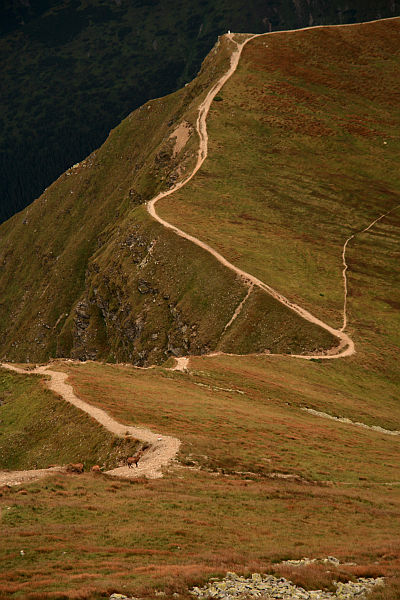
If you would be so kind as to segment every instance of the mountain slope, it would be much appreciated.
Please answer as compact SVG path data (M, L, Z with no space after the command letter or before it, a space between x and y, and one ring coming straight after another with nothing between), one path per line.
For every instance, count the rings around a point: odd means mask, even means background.
M51 368L66 371L77 396L125 425L142 426L182 441L177 461L157 480L115 481L93 474L52 476L45 482L0 491L5 544L1 546L0 598L101 598L120 591L136 598L189 598L189 590L226 573L276 573L321 596L349 578L385 576L385 585L376 589L370 600L399 600L400 553L396 526L400 504L398 469L400 419L399 406L399 200L397 175L398 137L398 19L350 28L331 28L264 36L248 42L237 70L212 104L209 119L209 154L195 178L156 205L157 211L201 239L211 242L236 265L242 265L334 327L343 327L343 247L347 239L347 330L356 344L356 354L337 360L304 360L279 354L190 356L184 371L87 362L56 361ZM152 103L126 120L95 155L54 184L47 195L14 220L1 255L6 274L0 285L9 287L9 307L3 306L3 353L21 357L58 352L150 363L181 352L203 352L212 347L240 352L271 348L272 352L329 346L294 313L288 313L255 286L251 292L208 253L152 220L143 202L192 171L199 139L181 121L194 125L199 104L224 70L233 47L225 35L205 64L199 79L176 95ZM300 566L279 562L306 556L318 561ZM28 232L34 249L31 271L26 265ZM37 261L53 244L59 260ZM20 377L8 390L38 386ZM224 335L222 331L243 299L242 311ZM70 305L68 317L56 323L59 309ZM12 394L0 410L12 413ZM75 289L68 298L64 289L75 279ZM47 403L36 404L41 419Z
M100 150L62 176L37 202L3 226L1 257L3 262L2 287L5 291L0 318L4 358L19 360L44 360L53 356L129 361L141 365L163 362L169 355L202 354L215 349L236 353L267 352L301 354L330 349L338 343L328 332L306 321L263 292L254 290L231 326L231 319L247 295L247 286L208 253L160 226L146 212L142 204L192 171L198 146L195 124L202 99L227 68L234 45L226 35L207 58L197 79L178 93L145 105L120 124ZM162 215L219 249L228 259L256 275L311 312L317 307L321 316L339 328L338 312L343 310L342 249L345 239L383 213L393 209L398 199L395 163L397 121L392 106L396 91L391 81L399 66L394 45L399 19L345 28L316 29L254 38L247 46L239 70L215 100L210 117L210 155L198 174L185 187L160 201ZM376 129L367 131L353 126L356 113L369 122L375 119ZM328 194L323 192L327 183L341 170L344 176ZM394 263L385 282L390 286L397 273ZM359 203L364 188L369 190L370 204ZM350 122L342 102L353 103ZM300 178L296 174L300 163L304 172ZM276 91L279 95L276 104L271 103ZM273 181L276 198L270 192ZM331 127L341 122L337 132Z
M398 333L395 308L391 303L399 276L397 261L396 234L400 211L394 210L400 203L400 182L398 169L400 117L398 106L400 60L398 45L400 19L393 19L374 23L335 28L321 28L256 37L245 46L238 69L213 104L208 120L209 136L209 158L197 176L186 186L157 204L161 217L201 238L241 268L255 275L337 328L343 324L343 303L342 252L345 241L385 213L393 211L370 231L351 240L347 248L349 271L348 321L351 332L364 328L366 319L371 330L378 313L385 311L386 324L381 327L395 346ZM364 239L374 244L376 255L367 265L361 255L354 257L354 248L360 247ZM359 269L360 259L365 280L360 282ZM362 323L356 312L363 312ZM367 274L374 277L372 286Z
M63 401L43 386L39 377L26 377L0 369L0 412L1 424L0 447L0 461L1 469L14 470L47 468L51 464L67 464L71 462L84 462L87 469L96 464L104 464L109 467L115 467L121 458L133 453L138 446L138 442L131 438L121 439L111 434L81 411Z
M101 149L65 174L27 209L3 225L0 260L3 264L1 286L6 291L2 298L0 325L3 336L2 354L5 359L44 360L54 355L113 360L128 360L140 365L162 361L170 355L199 354L215 349L223 336L226 325L247 293L247 287L209 254L171 233L152 220L141 205L163 187L168 186L192 168L198 143L194 128L199 103L211 86L227 68L232 49L227 38L211 52L197 79L178 93L150 103L136 111L115 130ZM308 352L332 347L336 342L330 334L307 322L271 298L265 297L256 305L251 319L241 325L236 336L235 351ZM177 126L183 121L187 122L191 134L185 146L175 151Z
M217 36L229 30L261 32L270 30L295 28L313 24L352 22L397 15L400 10L398 0L379 0L369 4L362 0L307 0L253 0L249 3L242 0L195 0L189 5L181 0L167 2L88 0L43 0L32 2L24 0L5 0L0 11L0 52L2 63L0 86L1 131L0 140L0 221L4 220L25 206L36 197L62 172L101 144L110 130L133 109L149 99L174 91L194 76L203 58L211 48Z

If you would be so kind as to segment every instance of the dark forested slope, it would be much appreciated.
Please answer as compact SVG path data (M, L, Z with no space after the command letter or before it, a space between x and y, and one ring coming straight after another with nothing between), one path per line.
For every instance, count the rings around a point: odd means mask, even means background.
M194 0L190 3L176 0L167 3L155 0L5 0L0 15L0 58L2 66L0 84L0 222L28 204L65 169L80 160L103 142L109 130L131 111L147 100L175 90L193 77L202 59L214 44L217 36L227 30L261 32L270 30L295 28L317 24L355 22L396 15L399 11L399 0L328 0Z

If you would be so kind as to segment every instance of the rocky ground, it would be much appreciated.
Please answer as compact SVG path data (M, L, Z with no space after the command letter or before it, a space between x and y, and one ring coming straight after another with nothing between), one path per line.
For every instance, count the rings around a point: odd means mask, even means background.
M375 586L384 584L384 578L360 578L355 582L342 583L338 581L336 592L317 590L308 591L295 585L283 577L279 578L269 575L262 575L257 572L246 578L229 571L223 580L211 579L209 583L202 588L194 587L190 593L200 600L216 599L221 600L234 600L242 598L258 598L266 600L365 600L368 594ZM332 557L325 559L304 559L296 561L285 561L285 564L290 564L294 566L299 566L319 562L324 563L339 564L338 560ZM109 600L138 600L116 593L111 595Z
M360 578L356 582L338 583L336 592L330 592L319 590L307 591L284 578L278 578L271 575L263 575L256 573L247 578L239 576L234 573L228 573L223 580L212 581L202 588L195 587L191 592L195 597L204 600L211 598L229 600L239 598L264 598L270 600L342 600L365 599L367 593L372 590L374 586L383 584L383 578L372 579Z

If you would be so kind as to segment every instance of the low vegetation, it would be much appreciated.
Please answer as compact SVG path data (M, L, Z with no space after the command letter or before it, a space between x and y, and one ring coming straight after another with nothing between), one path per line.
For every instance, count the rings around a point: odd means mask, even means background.
M199 103L212 85L227 68L232 46L224 38L208 56L198 77L184 89L170 96L150 102L133 113L113 131L101 149L65 173L33 204L1 226L0 259L4 265L0 279L4 293L0 307L1 356L7 360L42 361L55 356L70 356L81 359L104 359L108 361L127 361L142 365L164 362L170 355L203 354L220 346L241 353L263 349L286 353L318 350L332 347L337 341L324 330L305 321L274 300L254 294L247 309L250 319L239 319L224 337L224 328L248 291L243 282L202 249L170 232L150 218L143 205L161 189L166 189L192 168L198 141L194 133L176 157L173 151L173 135L178 123L185 119L194 128ZM27 248L31 249L29 261L25 260Z
M201 170L189 184L157 204L161 216L211 245L237 266L254 275L336 327L342 326L343 289L341 252L344 242L352 234L364 228L376 218L400 204L400 177L396 167L399 145L400 114L396 106L397 86L393 79L400 62L396 44L400 23L399 18L377 23L338 28L323 28L257 37L245 47L237 70L220 93L222 101L213 103L208 119L209 155ZM395 236L400 217L400 210L394 212L375 229L350 243L348 249L350 272L350 327L353 319L353 302L358 304L358 279L367 268L374 281L362 303L369 303L387 272L397 278ZM371 236L378 254L371 261L357 251L358 244L366 244ZM385 287L379 294L380 310L390 310L390 291ZM381 244L386 245L384 259L380 256Z
M82 462L86 470L95 464L110 468L116 466L119 460L131 455L137 447L137 441L118 438L110 434L84 413L55 395L44 387L40 376L27 376L11 373L0 368L0 470L15 470L45 468L54 464L63 465L73 462Z
M359 483L360 479L378 483L395 482L398 478L399 438L320 418L300 410L301 406L312 404L315 408L328 410L322 396L315 393L320 390L318 365L311 364L308 370L308 386L299 392L305 378L303 365L303 380L293 368L290 385L286 385L284 371L276 364L270 369L266 358L247 358L244 365L240 358L218 357L214 359L202 358L193 360L190 374L175 373L157 369L141 370L126 366L103 365L94 363L64 367L71 375L71 381L79 397L104 409L120 422L128 424L137 423L164 434L179 437L183 442L180 459L185 464L224 473L232 473L256 478L279 474L289 474L309 480ZM391 426L400 429L389 408L377 407L369 416L370 423L389 425L389 413ZM343 411L360 421L365 413L355 394L352 405L343 403ZM335 412L340 411L337 393Z
M290 557L335 555L343 561L356 561L361 565L373 565L372 573L393 576L399 568L397 540L393 538L393 523L399 508L399 487L386 488L364 485L352 489L347 486L324 487L281 481L254 481L228 476L217 476L188 469L179 469L164 479L145 483L114 482L88 474L80 476L58 475L39 484L32 484L23 491L17 488L6 491L0 499L2 511L2 530L8 541L1 549L0 598L63 598L100 599L115 591L132 594L137 597L152 598L160 589L170 598L174 592L186 598L188 586L203 584L211 576L224 576L228 569L243 573L272 571L273 564ZM312 573L307 579L309 587L321 582L328 587L330 582ZM350 578L356 571L350 569Z

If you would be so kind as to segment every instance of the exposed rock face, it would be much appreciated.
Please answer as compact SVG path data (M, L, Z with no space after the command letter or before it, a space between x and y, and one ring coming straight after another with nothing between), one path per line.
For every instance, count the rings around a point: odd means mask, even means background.
M202 354L214 348L223 331L224 320L213 329L207 327L210 317L207 311L196 317L190 306L188 285L191 278L190 273L185 265L185 253L174 250L164 232L156 224L144 229L132 223L127 233L120 231L112 243L113 250L111 261L109 248L92 260L86 272L85 294L75 307L72 334L73 338L72 357L83 360L101 358L109 360L128 361L139 366L163 362L170 356L179 356L187 354ZM234 286L227 294L221 289L227 320L239 300L243 285L229 274ZM199 275L199 294L207 293L207 275ZM153 236L156 230L160 235Z
M180 256L180 268L176 270L177 262L168 263L168 258L160 248L162 268L152 259L152 250L160 228L149 227L150 220L141 206L163 188L167 188L190 167L194 149L189 143L178 153L173 154L174 140L169 137L187 110L191 111L201 95L226 68L226 55L218 52L206 60L201 76L171 98L161 98L142 107L130 115L110 135L102 147L85 160L74 165L51 186L24 213L3 225L0 237L0 286L3 292L0 307L1 354L3 360L45 361L52 356L71 356L82 359L118 359L131 360L134 351L136 364L145 364L151 349L158 360L165 360L164 351L169 345L174 348L184 347L178 327L168 327L176 321L171 311L185 324L198 327L198 316L189 310L190 301L184 291L196 278ZM184 300L185 308L178 307L179 296L170 292L173 285L170 269L175 269L173 276L180 279L180 298ZM232 296L232 311L241 289L238 285ZM219 331L204 336L215 345ZM205 338L198 349L208 346ZM169 243L168 252L175 253ZM199 282L199 289L208 287ZM212 293L211 282L207 292Z

